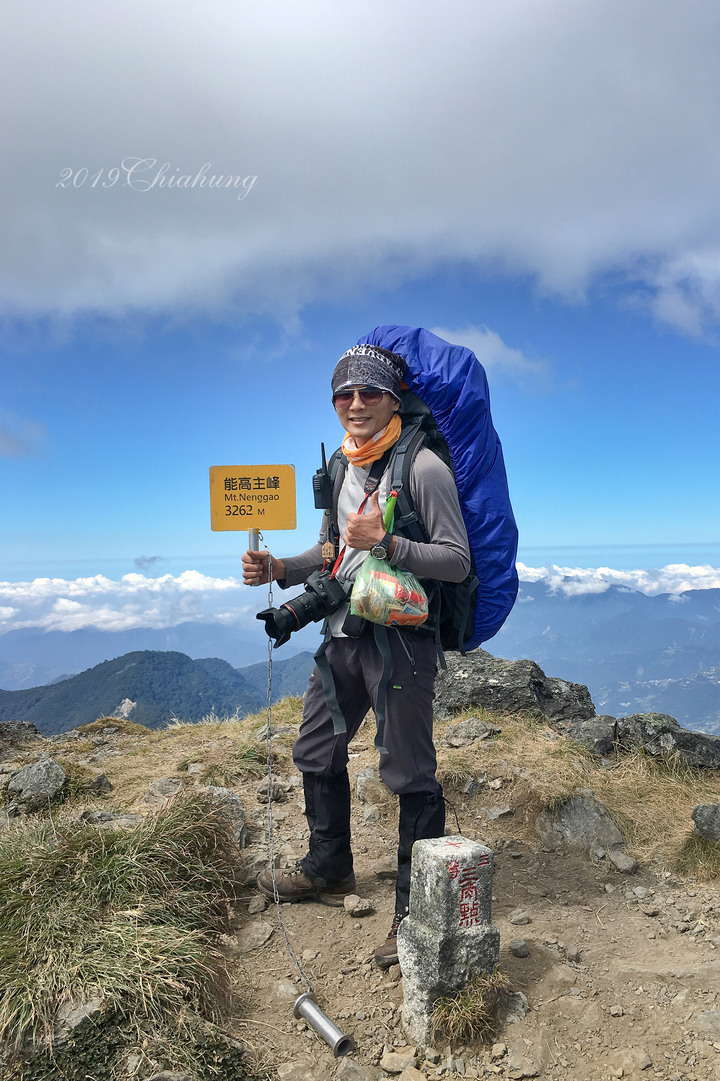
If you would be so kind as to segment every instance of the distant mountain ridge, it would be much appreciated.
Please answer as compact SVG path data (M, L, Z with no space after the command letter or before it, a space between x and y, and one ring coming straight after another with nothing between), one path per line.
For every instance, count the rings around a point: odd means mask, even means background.
M89 627L71 631L46 630L37 628L25 628L0 635L0 688L15 690L35 687L67 678L102 662L139 650L178 651L195 659L218 656L237 668L264 662L267 655L267 639L258 626L256 634L239 631L237 627L218 623L200 623L187 621L165 629L146 628L118 631L99 630ZM319 636L317 624L297 634L293 637L293 644L283 648L283 657L316 647Z
M177 651L135 651L102 663L58 683L24 690L0 691L0 721L30 721L45 735L57 734L115 713L126 698L136 703L128 718L151 728L161 728L173 719L197 722L213 712L219 716L244 715L261 710L267 702L267 665L257 664L246 670L246 675L219 658L193 659ZM314 660L310 654L301 654L273 664L274 698L303 691Z
M545 582L522 583L513 613L489 646L491 653L511 660L527 656L562 678L587 685L598 712L619 716L648 711L669 713L688 729L720 734L720 589L692 590L676 595L665 594L652 597L628 588L613 586L604 592L569 595L550 589Z
M613 586L603 592L568 595L541 582L521 582L518 600L504 627L484 648L497 657L511 659L532 658L549 674L588 686L597 712L620 716L649 711L669 713L689 730L720 734L720 589L693 590L677 595L649 596L631 588ZM255 697L253 709L261 708L266 696L266 643L263 633L242 635L235 627L187 622L165 630L141 629L119 632L18 630L0 636L0 684L9 690L32 689L64 675L137 650L177 651L195 659L217 657L238 670ZM282 672L292 673L293 651L315 648L319 640L318 626L314 624L293 635L292 642L275 654L275 697L304 690L306 671L284 686Z

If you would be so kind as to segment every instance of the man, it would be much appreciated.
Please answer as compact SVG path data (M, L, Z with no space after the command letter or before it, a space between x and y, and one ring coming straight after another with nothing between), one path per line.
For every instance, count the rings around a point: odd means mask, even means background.
M412 842L444 835L445 815L442 790L436 778L436 756L432 738L434 682L438 663L434 638L422 630L387 628L391 679L383 680L383 657L374 625L362 620L362 632L346 623L348 603L328 618L324 656L332 676L333 691L347 731L337 733L318 666L311 675L299 735L293 749L294 762L302 774L310 835L308 853L295 869L275 876L281 901L317 899L336 904L355 888L350 829L350 793L347 749L369 708L385 715L379 773L391 791L399 796L399 837L395 916L387 940L375 951L375 962L382 968L397 962L397 927L408 911ZM427 531L427 544L385 532L383 514L389 488L389 469L383 472L376 491L368 497L364 488L376 462L384 458L401 435L400 394L405 364L401 356L369 344L349 349L339 360L332 375L333 403L346 434L342 447L348 462L340 488L333 495L333 518L345 549L336 577L351 584L368 552L424 579L461 582L470 570L469 547L452 472L431 450L421 447L412 465L409 481L410 497ZM323 534L317 545L297 557L272 560L273 577L283 588L300 584L324 563ZM268 582L268 552L247 551L242 559L245 584ZM266 896L273 897L272 871L261 872L257 885ZM378 709L378 693L384 697L384 709Z

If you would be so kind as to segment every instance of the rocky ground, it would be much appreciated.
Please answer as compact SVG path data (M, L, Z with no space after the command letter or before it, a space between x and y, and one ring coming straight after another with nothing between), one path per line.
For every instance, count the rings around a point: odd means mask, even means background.
M2 765L4 780L23 762L54 755L107 775L110 794L93 797L98 804L144 815L162 803L163 795L200 784L229 784L242 799L250 843L244 853L245 892L235 904L235 932L224 943L246 1005L236 1021L237 1037L253 1051L256 1067L284 1081L372 1081L403 1073L402 1081L462 1077L542 1078L599 1081L619 1077L657 1078L661 1081L720 1081L720 887L688 882L641 864L634 873L623 873L608 859L544 850L517 780L521 770L488 766L487 744L480 740L467 751L482 773L477 780L443 778L461 828L449 812L450 830L488 844L495 853L493 921L501 934L500 968L527 1001L498 1031L492 1044L451 1045L439 1035L431 1049L408 1048L400 1017L404 989L398 966L380 972L372 962L373 951L388 933L394 906L392 871L396 841L396 801L377 779L371 729L364 726L350 751L357 893L369 902L366 916L315 903L280 906L287 942L276 910L252 886L257 870L267 863L267 805L262 802L263 777L233 782L218 776L246 734L235 725L179 726L164 733L128 734L99 722L97 731L59 737ZM290 866L304 853L306 832L300 783L288 762L292 731L280 737L276 774L282 799L272 803L274 843L280 866ZM337 1060L304 1021L293 1018L293 1003L308 987L310 980L322 1009L358 1046L347 1058Z
M501 1028L493 1045L449 1045L440 1038L426 1056L408 1045L400 1023L402 980L398 966L382 972L372 963L373 948L385 938L393 913L393 882L382 877L392 863L396 829L394 801L360 776L362 799L354 798L354 842L359 895L371 901L372 913L359 919L344 910L310 902L280 907L290 944L324 1011L341 1029L354 1037L358 1050L338 1064L305 1022L293 1019L293 1002L308 986L290 956L275 907L250 890L237 909L240 927L231 948L252 989L252 1007L241 1028L267 1065L286 1081L343 1077L371 1081L412 1065L431 1081L440 1076L570 1078L576 1081L636 1076L674 1081L713 1081L720 1076L720 889L686 884L666 873L658 877L641 867L632 875L620 873L606 860L596 864L587 857L563 855L503 836L502 817L489 825L485 784L473 797L453 795L463 834L491 844L495 851L493 921L501 933L501 969L509 976L512 989L526 995L529 1010ZM301 790L289 784L287 801L272 806L276 844L283 864L302 854L305 834ZM355 775L373 764L374 752L358 744L351 768ZM248 850L248 867L266 860L265 841L258 839ZM264 831L266 809L259 806L249 814L256 837Z

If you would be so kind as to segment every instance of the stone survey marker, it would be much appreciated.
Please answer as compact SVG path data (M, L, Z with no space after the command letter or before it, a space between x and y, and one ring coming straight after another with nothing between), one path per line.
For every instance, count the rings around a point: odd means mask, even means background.
M476 977L493 971L499 962L499 932L491 923L492 873L492 852L486 846L458 835L416 842L413 848L409 915L400 925L398 932L398 954L403 976L404 1002L402 1020L406 1033L413 1042L426 1045L432 1041L431 1017L433 1005L437 998L457 992Z

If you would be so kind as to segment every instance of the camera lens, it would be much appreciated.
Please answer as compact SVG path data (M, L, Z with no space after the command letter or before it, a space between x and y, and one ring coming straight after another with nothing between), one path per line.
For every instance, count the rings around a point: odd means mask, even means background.
M277 609L268 609L258 613L256 618L264 620L267 634L275 640L275 645L280 646L289 640L291 633L305 626L311 622L316 622L335 611L347 600L349 587L330 577L329 571L315 571L306 582L306 592L285 603Z

